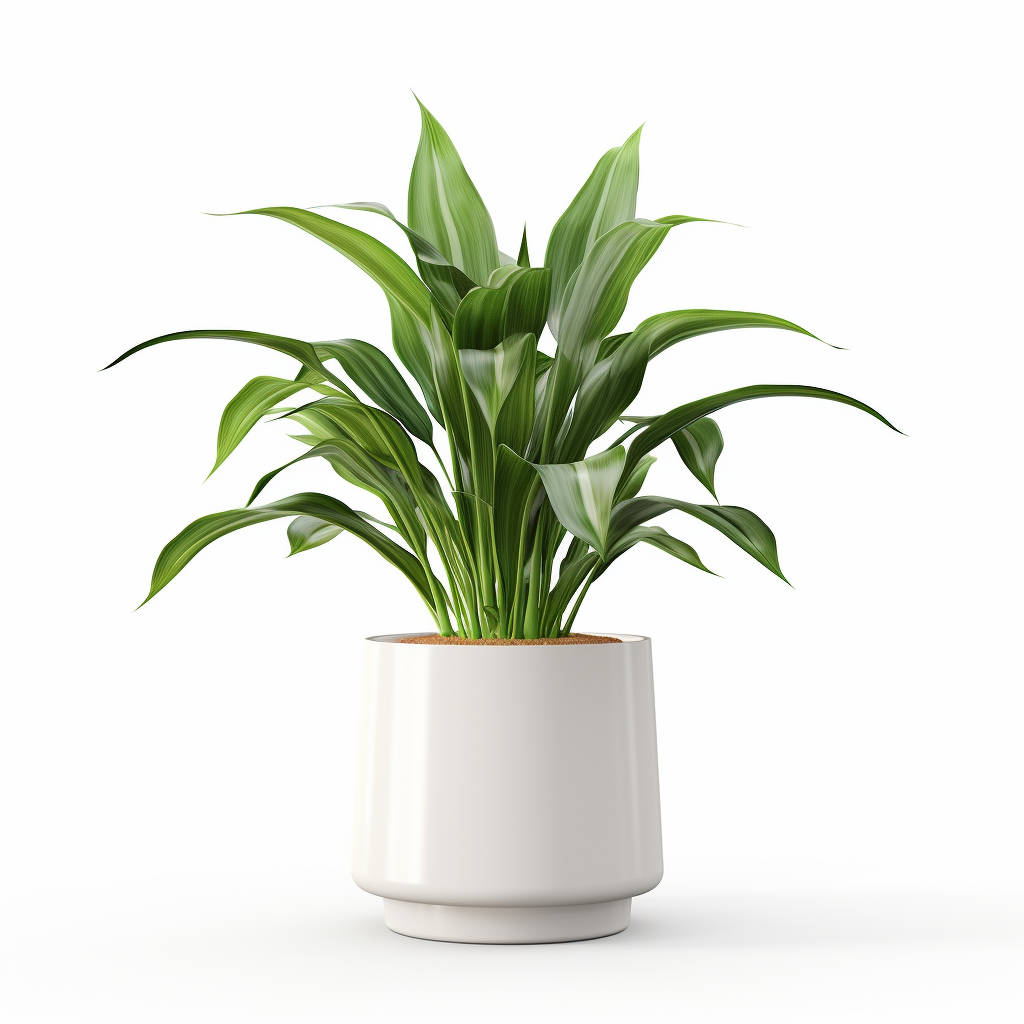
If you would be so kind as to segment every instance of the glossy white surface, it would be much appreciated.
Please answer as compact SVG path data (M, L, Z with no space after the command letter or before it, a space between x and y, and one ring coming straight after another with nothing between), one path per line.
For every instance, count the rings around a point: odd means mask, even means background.
M367 649L357 774L353 877L362 888L390 900L444 907L507 908L568 908L625 901L654 887L663 874L650 640L629 635L622 643L564 646L458 646L398 644L393 637L370 638ZM478 941L554 941L619 931L628 920L628 903L594 932L595 912L564 912L554 940L540 926L537 939L524 939L522 929L511 928L503 940L499 925L488 926L494 937Z
M631 900L627 898L608 902L546 907L485 907L445 906L384 899L384 920L388 928L401 934L440 941L495 944L525 944L574 941L606 936L620 932L629 926Z

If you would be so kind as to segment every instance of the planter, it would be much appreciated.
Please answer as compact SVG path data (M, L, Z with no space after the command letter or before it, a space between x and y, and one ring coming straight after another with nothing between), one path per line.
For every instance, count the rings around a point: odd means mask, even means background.
M650 639L623 635L620 642L571 645L430 645L399 643L399 635L369 638L359 740L353 878L362 889L383 897L385 923L392 930L417 937L462 942L515 943L568 941L612 934L628 927L632 897L652 889L662 877L661 834Z

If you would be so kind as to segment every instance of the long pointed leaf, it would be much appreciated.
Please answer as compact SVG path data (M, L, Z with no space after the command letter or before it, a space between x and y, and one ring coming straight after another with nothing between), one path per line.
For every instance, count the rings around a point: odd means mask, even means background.
M617 225L634 218L639 170L639 142L641 133L639 128L623 145L607 152L597 164L587 181L554 226L547 247L545 262L552 272L550 321L553 333L557 335L563 309L563 295L570 279L582 262L587 251L599 237Z
M793 385L754 385L722 393L682 405L660 416L651 418L645 427L635 436L628 448L625 471L627 475L641 458L681 429L689 426L698 420L730 405L757 398L768 397L804 397L817 398L851 406L869 414L893 430L898 429L875 409L849 396L817 387Z
M142 350L171 341L197 339L232 340L252 344L285 354L295 359L308 369L341 388L347 390L347 385L323 365L311 344L296 339L257 332L237 330L193 330L168 334L142 342L120 355L103 369L109 369Z
M362 539L406 575L429 605L433 604L426 574L423 567L410 552L365 521L347 505L337 499L319 493L303 492L260 507L225 511L203 517L193 522L164 547L157 560L153 573L151 589L143 605L164 587L204 548L215 540L244 527L282 517L301 515L312 516L349 531Z
M356 339L342 339L337 341L317 343L314 348L321 359L336 359L355 384L383 409L400 421L413 435L430 444L432 440L432 424L429 416L417 400L401 375L384 353L369 343Z
M346 204L332 204L333 208L375 213L390 220L404 232L413 250L421 277L444 312L449 325L462 297L479 284L469 278L463 271L451 264L439 250L428 240L398 219L390 209L383 204L372 202L358 202Z
M717 530L780 578L787 582L779 564L775 537L767 525L751 511L740 507L719 505L712 506L700 505L669 498L653 496L639 496L620 503L614 509L610 531L612 551L637 527L649 520L668 511L675 510L683 511Z
M289 396L309 386L306 382L267 376L259 376L247 382L224 409L218 430L216 459L210 475L220 466L241 442L255 424L279 403Z
M422 119L421 135L410 178L408 219L411 228L426 238L453 264L475 281L482 282L500 263L493 223L450 138L439 123L423 104L419 103Z

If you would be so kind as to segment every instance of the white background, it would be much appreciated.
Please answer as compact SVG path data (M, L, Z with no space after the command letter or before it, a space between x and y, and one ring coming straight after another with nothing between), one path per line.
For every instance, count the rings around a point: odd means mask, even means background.
M1024 840L1021 745L1019 424L1021 232L1018 57L1010 3L810 3L222 3L27 3L9 14L3 35L4 157L4 657L8 663L0 711L0 1017L20 1022L313 1022L349 1019L635 1019L713 1021L1019 1021L1024 1010ZM700 339L661 356L636 407L645 413L745 383L812 383L850 392L887 412L907 438L848 408L786 399L726 411L719 497L755 509L775 528L791 590L696 522L671 522L725 578L704 577L650 549L621 562L595 590L578 625L655 637L667 870L662 886L634 903L634 927L615 938L556 947L491 948L423 943L386 932L377 902L348 880L351 750L361 636L429 626L417 598L399 576L351 537L287 562L283 523L237 533L201 555L157 601L133 615L158 548L194 516L242 504L254 479L295 452L280 425L262 426L205 486L221 407L249 376L288 371L284 358L224 342L192 342L148 352L103 376L96 369L137 341L178 328L239 327L315 339L354 335L388 346L386 306L373 285L330 249L276 221L201 217L200 212L378 199L401 211L419 121L412 87L450 130L512 251L525 219L538 258L548 229L602 153L645 121L640 214L686 213L743 223L677 228L637 286L623 322L685 306L755 309L791 318L850 350L841 353L788 333L749 331ZM305 465L274 485L276 495L337 485L328 468ZM653 490L699 497L668 449L655 471ZM390 226L354 213L349 220L407 249Z

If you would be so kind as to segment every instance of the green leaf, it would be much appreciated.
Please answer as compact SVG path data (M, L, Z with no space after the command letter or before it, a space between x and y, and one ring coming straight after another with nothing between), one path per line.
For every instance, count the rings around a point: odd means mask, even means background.
M740 507L719 505L707 506L658 496L638 496L616 505L612 517L611 534L613 551L642 523L671 510L680 510L713 527L780 578L788 583L779 566L775 536L767 525L751 511Z
M439 418L439 412L427 350L427 341L432 328L435 311L430 291L409 266L391 249L370 235L311 211L290 207L271 207L242 212L278 219L304 230L344 255L377 282L386 295L391 313L393 344L400 359L413 375L420 387L432 413Z
M482 282L500 262L493 223L449 136L423 104L419 103L422 119L421 135L410 178L408 219L412 229L427 238L448 260L475 281Z
M672 227L702 219L682 216L670 216L655 221L635 220L620 224L603 234L586 254L581 264L565 288L558 334L558 348L546 388L544 417L546 439L550 439L554 426L563 422L572 402L572 396L597 360L602 339L613 330L623 312L633 282L657 250Z
M531 269L512 266L494 274L487 286L474 289L462 300L454 319L453 336L457 349L492 349L511 335L527 333L540 337L546 319L550 273L547 269Z
M504 443L514 450L522 450L529 440L533 425L536 339L533 334L516 334L492 349L462 349L459 354L463 375L480 408L495 444Z
M235 340L270 349L294 358L305 367L346 391L348 386L324 366L311 344L296 339L256 332L236 330L193 330L168 334L151 339L137 345L120 355L103 369L109 369L142 350L170 341L197 339Z
M372 201L346 204L332 204L334 208L374 213L386 217L404 232L413 250L421 277L445 315L449 326L462 297L478 285L457 267L453 266L433 244L399 220L387 206Z
M673 443L683 463L703 486L717 499L714 483L715 466L724 448L724 439L718 426L711 418L704 417L674 433L671 437Z
M680 430L721 409L740 402L763 397L808 397L832 401L854 407L871 415L893 430L897 429L880 413L860 401L840 393L814 387L794 385L754 385L718 394L679 406L663 415L643 420L647 425L634 437L629 446L626 462L626 474L630 472L642 457Z
M521 267L526 268L530 268L530 260L526 228L524 224L523 234L520 247L516 263Z
M612 554L612 559L619 557L638 543L646 543L675 557L705 572L715 575L703 563L695 549L688 544L674 537L662 528L655 526L638 526L629 531L617 541Z
M620 483L617 499L622 501L637 495L645 482L648 472L657 459L653 456L649 455L644 457Z
M233 510L205 516L193 522L167 544L158 557L153 573L150 591L143 605L164 587L204 548L215 540L241 528L278 518L298 515L311 516L351 532L369 544L380 554L404 573L431 608L432 601L426 573L412 553L383 534L341 501L323 494L304 492L259 507Z
M323 545L344 532L344 528L313 516L299 516L288 525L287 534L290 546L290 556Z
M240 443L255 424L281 401L293 394L309 386L306 382L267 376L262 376L251 379L226 406L221 419L218 433L216 459L210 475L221 465Z
M639 144L641 132L639 128L622 146L609 150L597 164L587 181L554 226L547 247L544 264L552 270L550 323L556 336L564 307L563 297L567 284L596 240L616 225L634 219L639 169Z
M337 341L317 343L314 348L321 359L336 359L355 384L383 409L400 421L411 433L428 444L432 444L432 424L428 414L416 399L405 380L386 355L373 345L357 339L342 339Z
M284 221L310 234L345 256L366 273L389 295L393 297L424 324L430 323L431 295L425 284L421 282L409 265L391 249L373 236L314 212L293 207L268 207L242 211L235 215L261 215Z
M774 328L798 333L838 349L793 322L774 316L752 312L702 309L689 309L672 311L654 315L641 322L634 331L609 337L602 342L600 356L605 358L624 345L642 344L646 346L647 358L651 359L675 344L711 333L744 328Z
M525 563L530 541L529 522L540 486L540 480L534 467L505 445L499 445L495 464L494 509L495 546L499 568L506 590L507 599L511 601L519 576L520 567Z
M613 500L621 477L626 455L625 449L620 446L578 462L567 464L535 464L556 517L566 530L585 541L605 558L607 554Z

